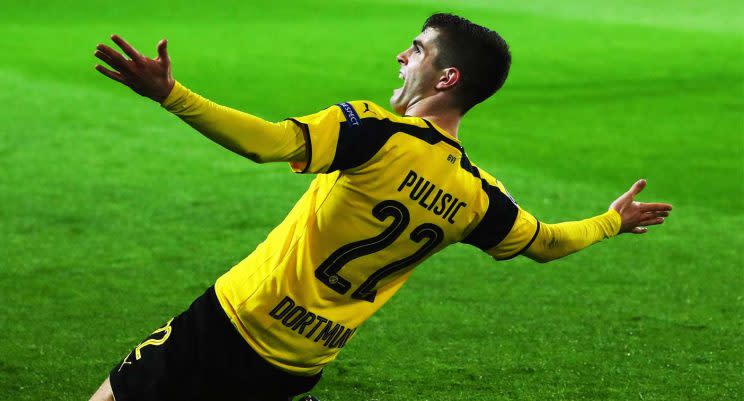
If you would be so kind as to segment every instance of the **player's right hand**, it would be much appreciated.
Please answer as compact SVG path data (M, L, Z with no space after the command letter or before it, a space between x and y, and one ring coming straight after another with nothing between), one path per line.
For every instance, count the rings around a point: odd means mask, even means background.
M620 214L622 222L619 234L630 232L636 234L642 234L647 232L647 226L653 225L662 224L669 215L672 209L672 205L665 203L644 203L633 200L645 187L647 183L643 178L634 183L629 190L622 195L611 204L610 209L614 209Z
M148 58L140 53L115 33L111 38L129 58L124 57L121 53L103 44L97 44L95 56L103 61L116 71L112 71L101 65L96 65L95 69L104 75L129 87L137 93L161 103L166 99L174 85L175 81L172 76L171 62L167 53L167 40L163 39L157 44L158 57L154 59Z

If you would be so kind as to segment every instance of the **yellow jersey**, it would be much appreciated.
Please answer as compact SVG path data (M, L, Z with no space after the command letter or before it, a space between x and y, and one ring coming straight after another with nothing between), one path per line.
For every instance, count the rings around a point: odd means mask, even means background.
M427 120L416 117L400 117L369 101L353 101L335 105L312 115L291 119L304 133L307 162L290 164L295 172L318 174L305 193L285 218L252 253L217 280L215 287L220 303L240 333L255 351L272 364L286 371L301 375L314 375L335 358L364 322L398 291L418 264L450 244L461 242L476 246L498 259L511 258L526 249L537 236L541 223L517 205L500 182L471 163L457 139Z

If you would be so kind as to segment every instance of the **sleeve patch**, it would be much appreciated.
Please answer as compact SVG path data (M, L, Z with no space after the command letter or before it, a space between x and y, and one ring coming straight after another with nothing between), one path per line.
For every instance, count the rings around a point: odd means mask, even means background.
M341 109L348 123L353 126L361 126L361 120L359 116L355 110L352 105L347 102L343 102L336 105Z

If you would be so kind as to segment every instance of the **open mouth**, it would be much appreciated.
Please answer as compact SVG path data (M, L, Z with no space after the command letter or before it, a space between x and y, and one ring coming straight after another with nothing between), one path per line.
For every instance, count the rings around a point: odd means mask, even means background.
M406 77L404 72L403 69L400 69L399 72L399 77L403 82L403 86L402 84L400 88L397 89L402 89L405 85L405 83Z

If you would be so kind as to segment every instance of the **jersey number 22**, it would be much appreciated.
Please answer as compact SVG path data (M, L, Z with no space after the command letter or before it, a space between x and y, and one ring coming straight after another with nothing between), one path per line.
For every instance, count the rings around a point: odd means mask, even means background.
M382 222L392 217L393 221L383 232L374 237L346 244L335 251L315 270L316 278L335 291L341 294L346 294L353 284L339 275L339 271L348 263L354 259L380 251L393 243L407 227L410 221L410 214L407 208L400 202L393 200L386 200L377 204L372 211L373 216ZM351 298L373 302L377 292L375 288L382 279L420 261L443 240L444 234L442 228L430 223L425 223L418 226L411 232L410 239L416 243L425 241L421 247L413 254L385 265L376 271L361 284L352 294Z

